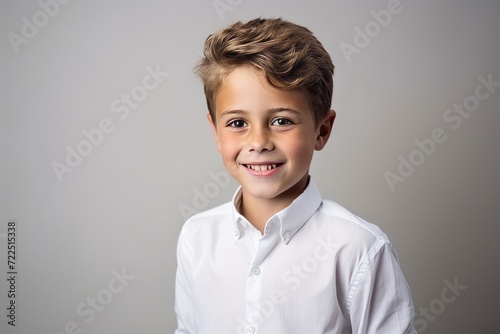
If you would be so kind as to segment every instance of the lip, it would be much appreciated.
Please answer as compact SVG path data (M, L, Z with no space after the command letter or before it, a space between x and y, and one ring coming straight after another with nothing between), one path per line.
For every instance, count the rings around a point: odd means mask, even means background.
M254 176L258 176L265 177L271 176L279 172L284 164L283 162L278 162L266 161L264 162L258 162L240 163L241 166L250 174ZM262 170L256 169L254 169L248 166L276 166L276 167L269 169Z

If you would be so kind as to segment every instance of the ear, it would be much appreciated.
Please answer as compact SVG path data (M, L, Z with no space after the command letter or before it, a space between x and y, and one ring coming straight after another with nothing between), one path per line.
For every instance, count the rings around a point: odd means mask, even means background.
M334 110L330 110L327 115L319 125L318 129L317 130L317 137L315 145L315 150L320 151L326 144L330 136L335 118L336 114Z
M217 130L216 125L213 120L210 113L207 113L207 118L210 124L217 146L218 151L220 152L221 150L220 146L220 142Z

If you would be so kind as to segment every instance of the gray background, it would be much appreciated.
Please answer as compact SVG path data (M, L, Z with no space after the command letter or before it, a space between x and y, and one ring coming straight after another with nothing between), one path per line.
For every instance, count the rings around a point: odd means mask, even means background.
M210 174L224 171L205 117L206 109L201 84L192 72L208 34L236 20L279 16L311 28L331 54L336 68L333 107L338 114L332 137L325 150L316 154L311 172L325 197L331 198L366 219L379 225L389 236L395 246L413 294L422 333L498 333L499 261L499 130L500 86L456 129L443 119L447 109L473 95L481 76L500 82L499 2L491 0L469 1L402 1L387 25L371 32L370 43L348 58L341 50L342 42L355 46L356 27L376 29L372 12L387 9L389 1L278 1L220 0L227 10L218 16L213 0L191 1L74 1L59 5L59 11L44 23L38 1L2 1L0 25L1 80L0 149L0 289L0 333L61 333L71 320L85 333L172 333L175 327L174 302L175 249L177 237L188 210L199 211L229 200L236 187L235 182L216 184ZM7 326L6 234L9 218L18 221L17 327ZM53 162L65 163L66 145L74 149L85 137L81 131L95 129L104 118L115 126L72 171L64 174L60 183L52 167ZM391 188L383 175L387 171L397 173L400 155L407 159L418 147L414 141L430 138L434 128L441 128L447 138L403 181ZM112 102L141 85L147 69L157 67L168 75L124 120L111 110ZM10 32L22 36L23 16L33 23L33 16L41 22L38 32L15 50L8 38ZM78 305L98 296L107 303L92 320L77 313ZM468 286L449 304L440 300L446 280ZM119 293L110 294L108 284L113 281L113 270L132 276ZM432 318L425 320L418 309L431 307Z

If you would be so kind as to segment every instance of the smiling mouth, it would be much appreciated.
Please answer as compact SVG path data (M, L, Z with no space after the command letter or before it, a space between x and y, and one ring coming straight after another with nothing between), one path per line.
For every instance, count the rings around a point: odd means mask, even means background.
M262 165L257 165L243 164L244 167L257 171L264 171L274 169L282 165L282 163L278 163L274 164Z

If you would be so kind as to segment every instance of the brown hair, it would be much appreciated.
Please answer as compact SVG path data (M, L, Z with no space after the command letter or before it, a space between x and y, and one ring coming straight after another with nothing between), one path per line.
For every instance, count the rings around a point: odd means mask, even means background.
M274 87L285 90L300 89L306 94L316 124L323 120L331 106L333 87L333 78L334 66L328 53L321 44L308 29L282 19L267 19L257 18L246 23L238 22L233 24L226 28L208 36L204 46L204 57L196 67L195 71L202 79L208 108L213 121L215 122L215 96L227 75L237 66L250 64L262 72L268 83Z

